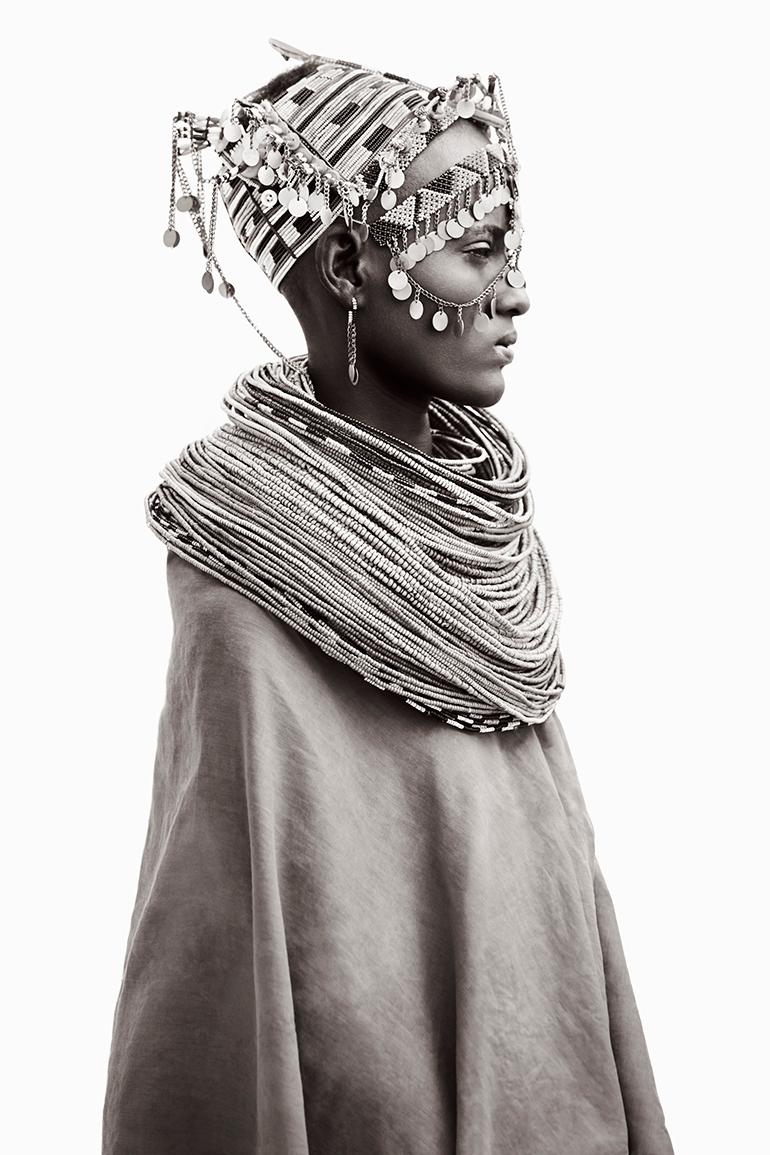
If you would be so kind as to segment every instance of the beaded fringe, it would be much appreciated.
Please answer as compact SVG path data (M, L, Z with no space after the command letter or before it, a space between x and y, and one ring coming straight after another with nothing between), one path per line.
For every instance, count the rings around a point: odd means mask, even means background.
M559 644L560 598L544 547L533 525L533 507L526 456L509 430L490 411L434 398L429 408L435 453L428 455L396 437L323 405L314 395L305 355L260 366L238 377L221 403L230 420L208 436L193 442L160 472L161 482L144 500L148 526L170 549L266 608L374 685L401 697L408 705L457 728L480 732L506 730L547 719L565 685Z

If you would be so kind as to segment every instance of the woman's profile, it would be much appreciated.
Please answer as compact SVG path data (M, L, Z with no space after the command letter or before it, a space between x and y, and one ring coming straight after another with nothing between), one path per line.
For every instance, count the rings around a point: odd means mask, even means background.
M271 41L291 65L217 117L181 111L173 120L167 246L200 245L202 288L228 296L253 325L217 256L216 231L229 223L243 247L290 305L302 326L308 352L288 357L262 333L273 357L236 378L223 401L228 421L169 461L145 504L148 526L164 544L174 636L159 727L149 822L114 1019L103 1118L104 1155L673 1155L608 888L595 854L594 833L557 707L566 681L559 641L560 596L535 517L527 458L513 433L492 413L529 299L522 270L517 158L501 81L495 74L460 76L436 87Z

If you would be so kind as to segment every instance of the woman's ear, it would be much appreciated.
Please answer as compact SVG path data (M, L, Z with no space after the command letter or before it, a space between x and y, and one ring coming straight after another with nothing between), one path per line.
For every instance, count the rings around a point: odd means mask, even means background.
M366 244L359 226L355 223L348 227L342 218L337 218L321 235L314 246L316 272L321 283L339 304L348 307L352 296L355 296L359 307L365 303L367 275Z

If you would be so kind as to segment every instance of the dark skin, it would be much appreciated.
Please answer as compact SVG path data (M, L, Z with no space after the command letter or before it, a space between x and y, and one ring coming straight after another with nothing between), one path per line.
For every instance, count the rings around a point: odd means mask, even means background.
M492 322L486 332L476 332L471 323L475 309L464 309L465 333L456 337L452 327L457 311L448 309L449 325L444 332L435 331L430 321L436 306L424 298L425 314L417 321L409 315L409 301L396 301L387 282L392 252L370 238L364 242L361 227L337 218L285 276L281 289L301 323L308 348L308 370L318 399L330 407L398 437L427 454L433 453L428 409L432 396L479 407L493 406L505 392L502 370L507 361L496 344L504 335L515 336L513 319L530 308L526 289L510 287L504 276L497 282L495 315L491 316L491 293L481 304ZM429 255L411 270L411 276L428 291L447 300L462 302L475 298L495 277L507 259L502 237L511 224L508 206L500 205L459 238L448 240L444 248ZM405 182L396 193L398 202L489 140L483 127L463 118L438 135L408 167ZM347 312L354 294L358 305L356 313L358 384L353 387L348 376L346 332ZM370 207L369 223L384 212L378 198Z

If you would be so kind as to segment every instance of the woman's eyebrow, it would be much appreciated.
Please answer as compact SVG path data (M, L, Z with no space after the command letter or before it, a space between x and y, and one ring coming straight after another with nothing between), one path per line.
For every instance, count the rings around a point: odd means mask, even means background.
M479 222L466 229L465 237L478 238L484 237L485 234L497 238L504 236L506 229L499 225L491 222Z

